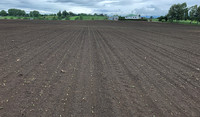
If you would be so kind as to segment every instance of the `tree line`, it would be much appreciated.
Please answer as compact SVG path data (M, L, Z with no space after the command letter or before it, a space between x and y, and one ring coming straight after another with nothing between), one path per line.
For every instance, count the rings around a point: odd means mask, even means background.
M100 14L94 13L94 15L82 13L76 14L72 12L69 11L68 13L66 10L62 11L60 11L56 14L40 14L40 12L35 10L34 11L30 11L30 13L26 13L24 10L18 9L8 9L8 11L2 10L0 12L0 16L12 16L27 17L32 17L47 16L58 16L59 19L66 18L64 19L69 19L70 16L80 16L80 18L83 16L105 16L104 14Z
M35 11L34 9L34 11L30 11L30 13L26 13L24 10L18 9L8 9L8 12L4 11L6 10L1 10L0 12L0 16L12 16L27 17L39 17L41 14L40 15L39 11Z
M181 3L183 4L175 4L171 6L169 10L167 15L158 17L159 21L164 21L162 20L173 22L175 19L176 21L183 20L191 20L191 22L193 21L197 21L197 23L200 22L200 6L196 5L189 7L188 8L186 3Z
M80 16L80 20L84 19L83 18L83 16L108 16L106 14L104 15L105 14L100 14L94 13L93 15L91 14L81 13L77 14L70 11L68 13L65 9L64 11L59 11L57 14L58 18L60 19L64 18L67 19L71 16Z

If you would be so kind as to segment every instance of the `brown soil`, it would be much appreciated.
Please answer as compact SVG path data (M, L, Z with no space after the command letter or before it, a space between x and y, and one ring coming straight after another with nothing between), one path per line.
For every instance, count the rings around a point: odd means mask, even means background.
M199 34L200 27L196 26L175 24L139 22L87 21L46 21L0 20L0 117L94 117L159 117L200 117L200 32Z

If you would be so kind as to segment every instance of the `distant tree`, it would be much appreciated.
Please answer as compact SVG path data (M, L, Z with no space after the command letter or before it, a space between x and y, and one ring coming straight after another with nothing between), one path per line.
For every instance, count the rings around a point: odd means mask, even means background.
M172 21L176 19L176 5L172 5L169 10L168 14L168 18Z
M176 18L179 20L183 20L187 19L188 15L187 11L188 13L187 4L185 3L180 4L176 5L178 6L178 12L177 16L180 16Z
M39 17L40 15L39 11L31 11L30 13L30 17Z
M99 14L99 16L105 16L103 14Z
M168 18L173 21L174 20L186 20L188 17L188 11L187 4L185 3L181 3L183 4L175 4L171 6L169 11L168 14Z
M150 22L152 22L153 16L150 16Z
M191 7L190 8L189 13L189 17L191 21L190 23L195 20L197 20L197 11L198 7L199 6L195 5Z
M168 16L166 14L165 16L161 16L157 18L158 20L163 22L164 21L168 22L166 21L168 21Z
M29 16L32 17L33 17L33 11L30 11Z
M58 17L61 17L62 15L61 11L60 10L57 14Z
M188 15L189 8L187 8L187 5L184 10L184 14L183 18L184 20L188 20L189 18L189 13Z
M9 15L12 16L25 16L26 14L27 13L23 10L17 9L9 9L8 12Z
M164 19L164 16L161 16L157 18L160 22L161 21Z
M200 21L200 5L197 10L197 20L199 24Z
M13 16L16 15L16 9L9 9L8 12L9 16Z
M70 11L69 14L71 16L76 16L76 14Z
M1 10L0 15L1 16L7 16L7 12L5 10Z
M167 23L168 20L168 16L166 15L165 14L164 18Z
M84 13L80 13L76 15L80 16L88 16L88 14Z
M26 14L27 13L23 10L19 10L19 12L18 16L25 16Z
M62 16L65 17L68 15L67 11L65 9L62 13Z
M25 17L29 17L29 14L27 13L26 12Z

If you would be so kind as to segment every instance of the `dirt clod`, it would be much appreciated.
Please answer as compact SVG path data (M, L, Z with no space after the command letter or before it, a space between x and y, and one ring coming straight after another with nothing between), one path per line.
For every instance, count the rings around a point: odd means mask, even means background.
M17 75L20 77L21 77L24 75L22 74Z
M61 73L66 73L66 71L65 70L61 70Z

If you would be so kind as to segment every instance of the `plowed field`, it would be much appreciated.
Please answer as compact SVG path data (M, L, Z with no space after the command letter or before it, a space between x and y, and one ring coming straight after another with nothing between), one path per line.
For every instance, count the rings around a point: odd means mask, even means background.
M200 117L200 27L196 26L175 24L140 22L88 21L46 21L0 20L0 117L140 117Z

